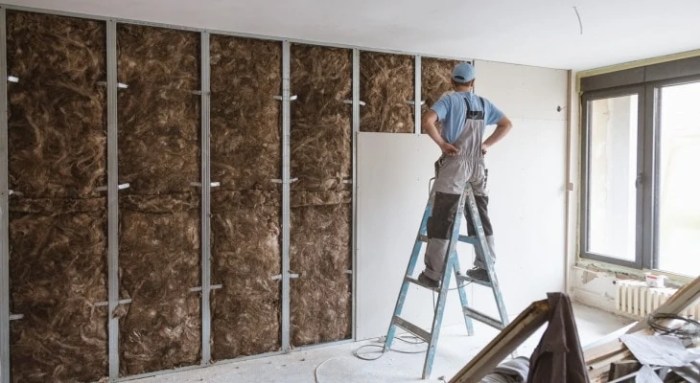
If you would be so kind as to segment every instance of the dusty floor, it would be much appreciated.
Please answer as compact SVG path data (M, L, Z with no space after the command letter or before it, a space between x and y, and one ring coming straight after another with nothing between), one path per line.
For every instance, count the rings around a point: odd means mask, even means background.
M139 383L219 383L270 382L299 383L315 382L319 383L338 382L372 382L393 383L422 381L421 376L425 353L408 354L393 351L385 354L379 359L374 361L363 361L353 356L353 351L365 345L379 345L376 339L362 342L337 344L300 350L287 354L224 363L205 368L162 374L156 377L145 378L132 381ZM474 337L468 337L463 326L448 326L443 329L431 377L424 382L441 382L448 379L453 375L498 333L489 327L476 323ZM581 340L584 346L602 336L630 323L630 321L586 306L576 305L574 307ZM538 343L543 327L519 348L519 355L529 355ZM402 342L396 342L394 348L406 351L422 351L426 345L413 345ZM365 353L380 349L377 347L363 347L360 352ZM378 355L370 353L365 355L369 357Z

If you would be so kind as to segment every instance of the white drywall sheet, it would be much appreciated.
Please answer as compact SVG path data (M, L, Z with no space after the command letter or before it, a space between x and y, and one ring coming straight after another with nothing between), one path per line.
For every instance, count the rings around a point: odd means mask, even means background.
M557 111L557 106L566 107L567 71L480 61L476 63L477 75L477 93L493 102L513 121L514 127L510 134L488 152L490 201L489 208L495 232L498 274L509 315L514 317L534 300L545 299L547 291L564 291L565 249L566 113ZM439 149L428 137L404 134L360 133L358 143L358 181L357 338L362 339L384 335L388 326L428 194L428 182L433 174L433 164L439 155ZM405 309L406 317L427 329L432 315L432 298L428 291L412 286ZM469 287L469 299L474 306L492 315L497 314L490 290L479 287ZM454 324L462 322L455 291L448 296L444 324ZM471 252L466 245L460 248L463 269L471 267ZM423 268L422 257L416 268L418 273Z

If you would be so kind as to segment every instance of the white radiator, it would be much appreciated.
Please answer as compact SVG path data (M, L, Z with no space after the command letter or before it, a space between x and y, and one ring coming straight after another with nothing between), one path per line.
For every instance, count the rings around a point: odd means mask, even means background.
M617 280L616 303L616 307L618 314L636 319L642 319L655 310L677 291L673 288L664 288L648 287L645 282L637 281ZM694 319L700 318L700 302L696 302L679 314L685 316L689 316Z

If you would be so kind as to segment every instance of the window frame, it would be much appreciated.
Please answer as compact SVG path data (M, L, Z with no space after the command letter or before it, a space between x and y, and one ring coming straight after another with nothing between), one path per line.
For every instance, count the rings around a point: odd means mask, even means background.
M646 85L646 91L653 96L654 100L653 107L653 116L651 116L654 126L653 147L651 148L655 162L652 164L654 177L653 188L653 198L651 203L652 215L654 218L651 223L650 232L651 241L650 246L651 251L645 268L658 270L660 253L659 243L658 239L660 235L660 205L659 201L660 195L660 185L659 178L656 176L660 174L661 142L661 109L663 101L661 94L662 88L672 86L676 86L694 83L700 83L700 74L693 76L686 76L654 82Z
M640 224L639 218L643 208L643 188L640 188L640 176L644 165L639 155L640 147L645 144L644 134L645 128L644 114L645 90L643 86L625 86L612 89L599 90L585 93L582 97L582 127L583 125L581 172L581 193L582 215L580 229L581 247L580 257L628 267L641 268L643 264L643 255L641 243L642 236L640 232L643 228ZM636 145L637 159L635 224L635 260L631 261L593 252L588 249L589 239L590 213L589 209L590 201L590 166L591 158L590 154L591 142L590 122L592 109L590 104L594 101L618 97L630 96L637 95L637 141Z
M579 258L639 269L658 269L659 261L659 199L660 149L661 91L663 87L700 82L700 56L623 70L599 75L581 78L580 108L581 112L581 157L580 170L581 186L580 197L581 210L579 225ZM591 101L628 95L637 94L638 98L637 165L636 191L637 203L635 229L635 261L629 261L588 251L589 219L589 197L590 139Z

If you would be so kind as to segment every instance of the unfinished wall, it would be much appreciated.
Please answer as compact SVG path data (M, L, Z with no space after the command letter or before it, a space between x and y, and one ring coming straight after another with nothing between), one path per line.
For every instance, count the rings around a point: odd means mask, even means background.
M129 375L200 363L200 296L189 289L200 285L200 189L190 185L200 181L200 97L192 92L199 90L200 35L196 33L125 24L119 24L117 28L118 54L118 81L129 86L120 91L118 99L119 138L119 182L131 184L128 189L120 191L119 201L120 213L120 297L133 299L120 314L120 374Z
M421 57L421 100L425 102L422 107L423 112L427 111L445 93L453 90L451 76L452 68L461 61L457 60L451 60ZM425 133L424 127L421 128L422 133ZM438 121L437 125L440 130L440 124Z
M281 187L270 180L281 178L281 103L273 98L281 94L281 42L276 42L211 35L211 180L222 183L220 187L212 189L212 283L224 285L212 293L212 356L219 360L280 350L280 282L271 278L281 273L280 219L281 205Z
M415 99L414 85L415 59L411 56L369 52L360 52L360 99L366 103L361 108L361 114L360 131L365 132L414 133L414 106L410 103Z
M291 135L291 175L298 180L291 187L291 234L290 269L300 277L291 281L291 328L292 344L296 346L346 339L351 336L352 317L351 276L348 271L352 269L351 237L352 231L352 185L347 181L352 180L352 145L351 106L344 102L352 99L352 50L294 44L291 48L291 92L299 97L292 104Z
M107 367L106 310L94 305L106 301L106 198L95 189L106 184L105 89L97 83L105 80L105 24L94 21L12 11L7 11L7 40L8 74L19 78L19 83L9 83L9 185L14 192L10 198L10 275L11 313L24 315L23 319L11 321L11 375L14 382L95 381L105 375Z

